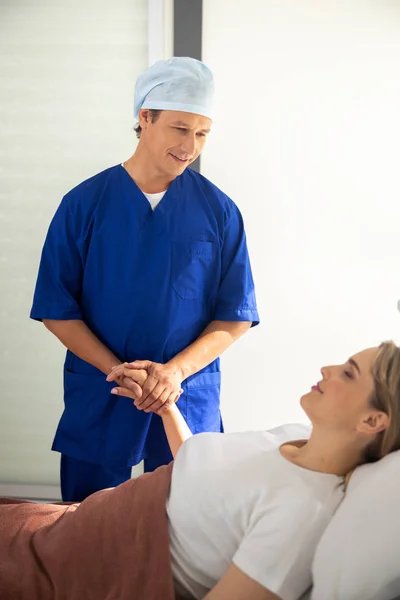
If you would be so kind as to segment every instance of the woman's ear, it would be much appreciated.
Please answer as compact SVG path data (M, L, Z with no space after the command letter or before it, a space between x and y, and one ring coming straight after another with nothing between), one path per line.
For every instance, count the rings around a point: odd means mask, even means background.
M387 414L381 411L373 411L363 418L357 429L359 432L364 433L368 435L375 435L387 429L389 425L389 418Z

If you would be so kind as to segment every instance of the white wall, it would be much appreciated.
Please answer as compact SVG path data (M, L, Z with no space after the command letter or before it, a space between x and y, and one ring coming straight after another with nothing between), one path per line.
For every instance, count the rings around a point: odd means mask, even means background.
M285 421L305 420L298 406L298 397L318 379L321 363L344 360L350 353L388 337L398 337L400 315L395 307L400 294L397 263L400 221L398 163L400 89L398 81L400 9L393 3L312 2L204 0L204 58L215 71L220 99L220 116L202 160L202 171L238 201L246 220L262 323L232 348L223 360L224 374L223 405L227 430L269 427ZM146 0L122 0L116 9L104 0L35 2L9 0L0 4L0 287L0 482L58 484L58 455L49 450L62 407L62 347L41 325L28 319L40 251L51 216L65 191L86 177L129 156L134 146L132 111L133 83L148 62ZM166 11L171 17L171 0L167 0Z
M58 484L59 455L49 451L62 408L62 368L64 350L59 342L38 323L28 320L41 249L50 220L62 197L70 188L99 171L129 157L137 143L133 129L133 90L136 77L148 64L147 0L120 0L117 5L103 0L39 0L33 3L28 0L3 0L0 5L0 285L0 483Z
M227 430L264 428L285 422L307 421L298 405L299 397L319 379L320 366L344 361L352 353L389 337L399 341L400 255L399 149L400 131L400 5L396 2L284 0L204 0L203 59L214 69L219 97L219 117L202 158L202 172L228 193L239 204L246 221L262 323L229 351L223 361L224 377L223 406Z

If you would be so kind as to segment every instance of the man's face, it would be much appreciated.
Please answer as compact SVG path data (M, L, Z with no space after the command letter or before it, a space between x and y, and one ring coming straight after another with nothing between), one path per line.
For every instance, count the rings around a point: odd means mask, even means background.
M150 110L142 109L139 114L139 122L142 129L140 142L150 156L156 168L163 174L173 179L181 174L200 154L204 146L207 136L210 131L212 123L211 119L197 114L175 111L162 110L156 121L152 123Z

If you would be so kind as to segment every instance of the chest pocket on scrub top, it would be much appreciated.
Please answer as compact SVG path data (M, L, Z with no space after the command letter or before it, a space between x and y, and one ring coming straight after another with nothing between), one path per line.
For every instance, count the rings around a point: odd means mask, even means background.
M202 299L204 295L211 291L215 269L214 261L216 249L216 243L208 241L192 241L186 242L180 241L172 243L172 286L178 295L183 299L191 300Z

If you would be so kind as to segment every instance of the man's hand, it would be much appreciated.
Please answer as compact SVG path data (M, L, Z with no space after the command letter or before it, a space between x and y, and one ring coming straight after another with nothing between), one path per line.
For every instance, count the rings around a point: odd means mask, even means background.
M137 361L123 365L123 373L119 366L110 374L108 380L111 381L122 375L124 376L124 385L121 387L131 387L125 385L126 378L132 377L134 381L136 372L147 371L147 378L142 388L142 392L140 397L135 397L135 405L138 409L147 412L157 412L157 414L161 414L178 399L181 393L182 373L177 369L173 369L169 366L149 361Z
M111 372L107 377L107 382L115 381L119 387L117 388L113 388L112 393L126 396L135 400L140 399L142 395L142 388L148 376L147 372L144 370L132 370L126 368L127 363L123 363L113 368Z

